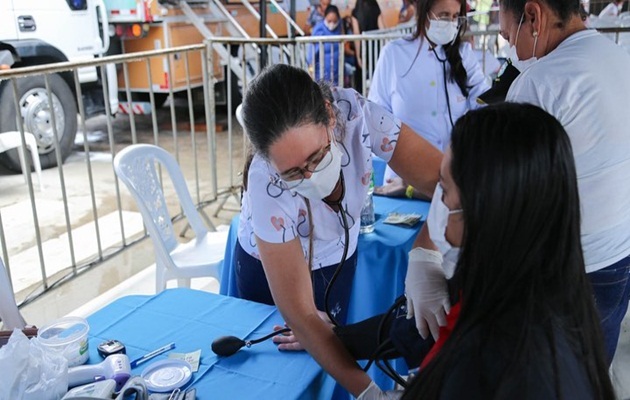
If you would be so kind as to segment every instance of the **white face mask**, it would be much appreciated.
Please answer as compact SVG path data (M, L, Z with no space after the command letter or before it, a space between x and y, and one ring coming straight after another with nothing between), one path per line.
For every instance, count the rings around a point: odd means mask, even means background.
M451 245L446 238L446 230L449 215L463 212L463 209L451 210L444 204L442 199L443 195L442 185L438 183L434 192L426 222L429 230L429 234L431 239L443 256L443 268L448 279L453 275L459 255L459 248Z
M530 66L539 60L535 57L535 52L537 44L538 37L536 34L534 37L534 43L532 51L532 57L528 59L524 60L519 60L516 47L521 26L524 18L524 14L522 14L517 30L515 41L514 45L510 45L508 51L507 57L511 60L511 62L518 70L522 72Z
M435 19L429 20L429 26L426 33L428 39L433 43L437 45L446 45L454 41L458 33L459 29L457 21L446 21Z
M331 31L335 31L339 25L339 22L334 23L330 22L325 22L325 26Z
M320 163L327 163L327 157L333 157L328 166L321 170L311 174L310 178L305 179L292 190L311 200L320 200L330 195L340 177L342 153L334 140L332 140L330 150Z

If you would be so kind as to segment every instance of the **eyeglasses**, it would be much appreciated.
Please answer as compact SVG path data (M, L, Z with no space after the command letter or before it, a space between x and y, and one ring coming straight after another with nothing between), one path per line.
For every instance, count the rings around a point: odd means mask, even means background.
M467 18L464 16L451 17L449 16L439 16L441 17L436 16L433 12L431 12L432 18L429 19L440 21L449 22L456 22L458 27L460 27L466 23Z
M321 171L330 165L333 160L333 156L331 150L331 138L327 130L328 138L328 144L306 160L306 165L301 168L297 167L271 178L271 183L282 189L293 189L302 183L306 179L305 175L307 172L314 173Z

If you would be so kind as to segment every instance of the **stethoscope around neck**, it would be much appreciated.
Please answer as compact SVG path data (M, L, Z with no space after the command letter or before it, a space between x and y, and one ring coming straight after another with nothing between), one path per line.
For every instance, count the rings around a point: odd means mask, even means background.
M430 50L432 51L436 58L442 65L444 88L446 99L447 108L450 122L452 127L455 125L453 120L449 94L447 86L447 72L446 68L447 58L442 59L435 50L435 46L430 45Z

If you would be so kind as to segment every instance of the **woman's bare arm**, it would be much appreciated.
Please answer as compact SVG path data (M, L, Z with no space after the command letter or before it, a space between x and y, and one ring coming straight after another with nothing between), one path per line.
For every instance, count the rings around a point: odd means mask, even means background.
M401 129L395 149L389 164L394 171L407 183L411 185L420 193L430 199L438 182L440 166L443 155L440 151L406 125L403 123Z
M315 307L309 268L305 260L300 242L297 238L289 242L280 244L269 243L257 238L258 249L262 260L266 276L275 302L286 322L299 342L319 364L340 384L356 397L364 391L372 380L358 365L332 330L331 325L323 320Z

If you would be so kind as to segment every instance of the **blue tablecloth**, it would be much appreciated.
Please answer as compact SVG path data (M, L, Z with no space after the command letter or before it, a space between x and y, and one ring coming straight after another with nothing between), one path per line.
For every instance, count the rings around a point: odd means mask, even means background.
M426 217L430 203L423 201L375 196L374 201L376 216L375 232L360 235L358 245L358 259L349 309L348 322L356 322L386 311L396 298L404 292L404 279L407 267L408 253L419 230L421 224L411 227L386 224L382 222L390 212L421 214L423 222ZM233 267L233 254L237 239L239 216L235 216L231 223L221 274L220 294L238 297L235 271Z
M171 352L186 353L201 349L201 359L199 368L188 385L197 388L197 399L331 399L334 382L306 352L280 352L270 340L241 350L231 357L220 358L213 353L210 347L213 340L219 336L232 335L242 338L259 338L271 332L273 325L283 323L282 318L275 307L205 292L188 289L171 289L154 296L130 296L119 299L89 317L89 363L93 364L102 361L97 352L97 344L109 339L118 339L126 345L127 353L132 360L168 343L175 342L176 348ZM167 358L168 352L136 367L131 373L138 375L154 361Z
M423 201L375 196L376 223L374 232L360 235L358 246L358 258L349 307L348 322L357 322L385 312L393 303L396 298L404 293L404 280L407 268L408 253L422 224L411 227L393 225L382 223L389 212L421 214L423 222L428 213L430 203ZM231 223L221 277L220 294L238 296L235 272L232 266L234 246L236 245L239 219L237 215ZM369 372L373 379L383 388L391 388L394 383L373 366ZM400 372L406 372L403 362L397 362L396 369Z
M382 186L383 184L385 170L387 165L384 160L374 155L372 159L373 173L375 186Z

